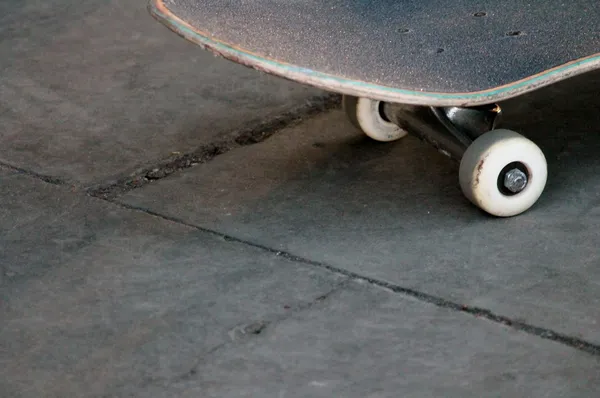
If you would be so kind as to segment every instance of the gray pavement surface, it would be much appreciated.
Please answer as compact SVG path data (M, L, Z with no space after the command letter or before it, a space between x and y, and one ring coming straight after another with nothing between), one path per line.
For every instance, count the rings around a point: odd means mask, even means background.
M0 222L3 227L2 272L0 346L3 352L0 369L0 397L43 397L122 396L124 390L179 376L193 368L202 357L228 343L243 342L246 337L258 334L264 326L297 311L301 311L336 288L345 278L317 269L298 266L290 261L245 245L235 244L189 227L128 210L17 174L4 172L0 176L0 204L4 210Z
M238 65L219 59L180 38L152 19L146 9L146 0L120 1L85 0L74 3L63 0L41 1L9 0L0 5L0 102L2 109L2 162L80 185L88 186L134 173L139 169L178 153L185 153L241 128L260 122L301 106L322 94L318 91L266 76Z
M600 279L597 240L600 132L596 100L600 84L600 73L583 76L505 104L506 126L528 134L542 146L549 160L550 180L544 197L529 213L505 221L488 217L466 202L458 188L456 165L413 137L391 144L373 143L351 127L340 110L320 101L327 94L263 75L212 57L166 30L146 14L145 2L28 0L0 2L0 393L0 397L597 397L600 389Z
M3 266L0 389L6 397L128 396L145 397L228 397L435 396L458 397L510 396L594 396L600 384L599 359L564 345L402 295L328 270L303 264L239 242L231 242L213 234L72 192L20 174L0 171L2 209L3 240L7 245L1 256ZM20 253L15 248L30 248Z

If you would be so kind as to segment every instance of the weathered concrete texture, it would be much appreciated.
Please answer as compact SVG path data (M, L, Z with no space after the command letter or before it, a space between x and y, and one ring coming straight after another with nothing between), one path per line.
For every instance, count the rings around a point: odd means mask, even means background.
M3 227L0 237L2 276L0 283L0 392L6 397L268 397L272 396L417 397L427 396L468 397L504 396L525 397L595 397L600 386L600 364L597 358L565 346L460 313L428 304L299 263L292 263L279 256L139 212L131 211L17 174L0 170L0 223Z
M600 185L599 136L600 117L594 102L600 87L600 74L576 79L507 104L505 127L514 127L537 141L548 156L550 177L546 193L531 211L513 219L494 219L483 214L468 203L458 188L457 166L430 148L411 137L393 144L374 144L352 128L339 111L324 115L301 126L283 131L261 144L218 157L212 162L126 195L120 199L129 204L147 208L253 242L358 273L469 305L487 308L497 313L600 344L600 273L598 189Z
M320 92L262 74L214 57L169 31L150 16L146 9L147 1L85 0L74 3L61 0L4 0L0 6L0 117L2 150L0 161L39 173L83 184L95 184L168 157L173 152L187 152L233 130L259 122L301 105Z
M309 306L339 286L343 279L327 272L300 266L269 253L231 242L139 212L130 211L19 175L0 171L0 320L0 397L80 397L121 396L124 389L132 391L148 384L183 377L216 348L240 344L261 334L263 328Z
M309 311L300 312L266 330L260 339L250 340L241 347L225 347L213 353L196 367L193 374L184 379L153 384L136 396L155 397L321 397L325 398L336 397L404 397L408 398L435 397L461 398L472 397L596 397L600 383L600 364L596 358L588 357L562 346L469 317L393 295L369 286L354 284L349 288L338 292Z

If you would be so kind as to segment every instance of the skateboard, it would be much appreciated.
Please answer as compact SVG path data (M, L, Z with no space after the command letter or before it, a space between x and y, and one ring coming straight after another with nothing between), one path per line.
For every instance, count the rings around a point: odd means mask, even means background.
M529 210L543 194L548 176L546 157L536 144L519 133L500 128L502 112L499 102L524 94L600 67L600 2L549 0L543 2L455 0L451 3L433 0L150 0L148 8L152 16L180 36L221 57L266 73L342 95L344 108L351 123L374 140L385 142L397 141L411 133L460 163L458 180L463 194L473 204L494 217L512 217Z

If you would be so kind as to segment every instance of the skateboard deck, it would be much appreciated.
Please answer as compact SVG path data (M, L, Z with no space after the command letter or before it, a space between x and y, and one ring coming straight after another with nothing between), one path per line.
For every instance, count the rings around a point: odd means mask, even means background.
M600 2L578 0L547 0L542 2L457 0L450 2L438 0L150 0L149 9L154 17L184 38L227 59L265 72L332 92L390 102L435 106L477 106L504 100L600 67Z

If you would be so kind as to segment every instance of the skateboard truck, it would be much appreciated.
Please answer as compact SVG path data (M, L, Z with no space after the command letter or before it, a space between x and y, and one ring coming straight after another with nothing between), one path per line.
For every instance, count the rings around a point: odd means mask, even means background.
M465 152L475 139L487 132L494 130L498 123L501 115L501 108L497 105L492 105L469 108L451 107L441 108L389 103L382 103L382 116L412 135L416 136L432 145L444 154L458 161L462 159Z
M383 117L407 131L434 146L442 153L460 162L466 151L474 141L482 135L495 129L501 120L502 111L500 106L496 104L468 108L454 107L439 108L433 107L424 107L385 103L382 106ZM508 167L499 174L499 188L507 195L516 194L522 191L527 187L528 181L527 173L516 165Z
M494 104L472 107L435 107L382 102L364 98L344 97L343 104L350 121L367 135L376 140L385 142L394 141L411 134L428 143L442 153L460 163L459 178L461 188L464 194L469 200L480 208L495 216L506 217L517 215L527 210L537 201L545 187L547 176L546 160L540 148L531 141L516 132L497 128L501 120L502 111L499 105Z

